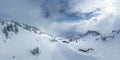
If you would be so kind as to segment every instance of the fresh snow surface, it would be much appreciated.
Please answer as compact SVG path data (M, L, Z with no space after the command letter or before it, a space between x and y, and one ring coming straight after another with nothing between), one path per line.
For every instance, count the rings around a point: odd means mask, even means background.
M0 25L0 60L120 60L120 33L112 32L104 36L110 36L110 38L106 39L105 41L101 39L101 36L99 35L95 36L91 34L89 34L81 38L77 39L74 41L69 41L69 39L67 39L60 37L55 37L45 33L37 34L33 32L29 31L18 26L19 32L16 34L12 32L9 32L9 38L6 38L4 32L3 34L3 29L5 25ZM37 47L39 48L39 54L34 55L30 52ZM114 34L114 39L113 37L111 38ZM54 40L56 41L51 41ZM87 50L90 49L92 50Z
M80 40L76 42L72 42L67 45L71 47L71 49L76 50L80 51L78 50L81 49L87 50L89 48L95 49L88 52L78 52L84 55L93 56L93 57L97 57L97 60L120 60L120 34L114 33L112 33L109 35L113 35L116 36L112 39L108 39L105 41L100 40L102 39L97 40L96 41L97 37L89 36L79 39Z
M75 60L79 59L80 60L80 59L89 60L95 60L95 58L89 56L83 55L79 53L76 52L68 47L66 47L68 46L64 44L58 41L59 42L53 42L49 41L53 38L51 36L44 34L39 35L37 34L31 33L25 30L23 30L21 29L19 33L17 35L13 35L11 38L6 40L6 44L3 40L5 39L4 36L0 36L1 37L0 40L0 60ZM35 47L39 47L40 49L40 54L35 56L30 53L31 50L35 48ZM15 56L15 58L12 57Z

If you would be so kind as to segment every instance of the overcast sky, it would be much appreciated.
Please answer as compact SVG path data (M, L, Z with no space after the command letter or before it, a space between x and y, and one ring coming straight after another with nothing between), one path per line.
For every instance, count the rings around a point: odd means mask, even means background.
M102 33L106 33L112 31L110 30L118 29L120 28L119 25L120 25L119 10L120 10L119 8L120 4L119 3L120 1L118 0L0 0L0 18L8 19L13 20L20 21L18 22L25 23L30 25L34 25L41 28L42 29L50 33L58 34L63 36L67 34L69 35L73 35L78 33L79 32L84 32L88 30L93 30L98 31Z

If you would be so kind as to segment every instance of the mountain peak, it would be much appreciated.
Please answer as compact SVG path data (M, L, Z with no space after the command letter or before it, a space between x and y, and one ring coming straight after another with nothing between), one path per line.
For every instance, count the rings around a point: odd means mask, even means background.
M12 32L12 35L14 33L15 34L19 33L19 30L22 29L36 34L46 34L52 36L52 35L41 31L41 30L34 26L32 26L25 24L17 22L12 20L0 19L0 24L2 28L1 29L4 34L7 40L10 36Z

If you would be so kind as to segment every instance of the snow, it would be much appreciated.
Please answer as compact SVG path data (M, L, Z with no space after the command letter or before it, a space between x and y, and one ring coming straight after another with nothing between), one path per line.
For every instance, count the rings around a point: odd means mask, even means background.
M94 40L97 38L95 37L89 36L85 38L79 40L77 43L75 42L70 43L69 46L73 48L70 49L75 49L77 51L79 49L85 49L92 48L95 50L86 53L82 52L79 52L84 55L93 56L99 58L96 60L120 60L120 51L119 53L120 49L120 39L119 41L120 37L120 34L115 34L115 38L113 39L108 39L107 41L97 40L99 41ZM113 34L112 32L111 34ZM90 37L92 38L89 38Z
M100 37L102 36L98 36L88 35L84 37L77 40L78 41L69 42L69 40L61 37L57 37L51 36L48 34L43 34L45 33L40 34L36 34L33 32L28 31L24 29L21 27L19 27L19 32L17 34L13 33L10 32L10 38L8 39L6 39L4 34L3 34L2 30L4 26L5 25L0 25L0 60L120 60L120 39L120 34L115 33L111 33L106 36L115 36L114 38L110 38L105 41L101 40ZM37 55L35 55L31 54L31 50L32 50L37 47L38 47L40 53ZM88 50L86 49L90 48L94 49L87 52L83 52L78 49ZM50 41L54 39L54 37L57 41L56 42L52 42ZM65 43L62 41L67 41L70 43ZM99 40L96 40L97 39Z
M36 34L32 32L26 30L20 27L19 26L19 30L18 34L10 33L12 34L11 38L8 39L7 40L2 32L1 33L3 26L0 25L1 29L0 34L2 35L0 35L0 60L75 60L80 59L89 60L87 59L91 60L89 59L93 60L93 57L91 57L83 55L80 54L75 52L67 47L67 45L65 45L59 41L57 42L51 42L50 40L54 38L46 34ZM39 47L40 51L40 54L39 55L35 55L35 56L30 53L31 50L35 48L35 47ZM55 39L59 40L59 36L58 38ZM6 42L6 43L3 41L4 39ZM1 38L2 37L3 37L5 38Z

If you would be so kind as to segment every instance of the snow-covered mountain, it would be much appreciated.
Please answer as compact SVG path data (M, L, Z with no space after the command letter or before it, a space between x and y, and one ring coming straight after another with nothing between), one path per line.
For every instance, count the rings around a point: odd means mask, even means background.
M114 30L108 34L103 35L96 31L87 31L86 33L82 34L81 34L74 39L66 39L63 37L57 37L47 33L43 32L39 29L33 26L31 26L24 24L13 21L8 20L0 19L0 60L120 60L120 51L119 53L120 47L120 30Z
M75 40L70 39L67 41L65 41L65 44L67 42L67 44L72 48L70 49L77 50L81 53L81 54L91 56L97 57L97 60L120 60L120 51L119 53L120 49L120 30L113 30L113 31L107 34L103 34L105 35L99 33L95 31L89 31L84 34L80 36L81 37Z
M48 34L41 32L38 28L31 26L29 26L25 24L21 24L17 22L14 21L4 20L1 19L0 22L0 60L14 60L12 59L19 60L33 60L35 57L36 56L40 54L42 49L44 48L44 44L48 45L49 44L48 41L52 39L52 36ZM43 42L44 41L46 42Z

